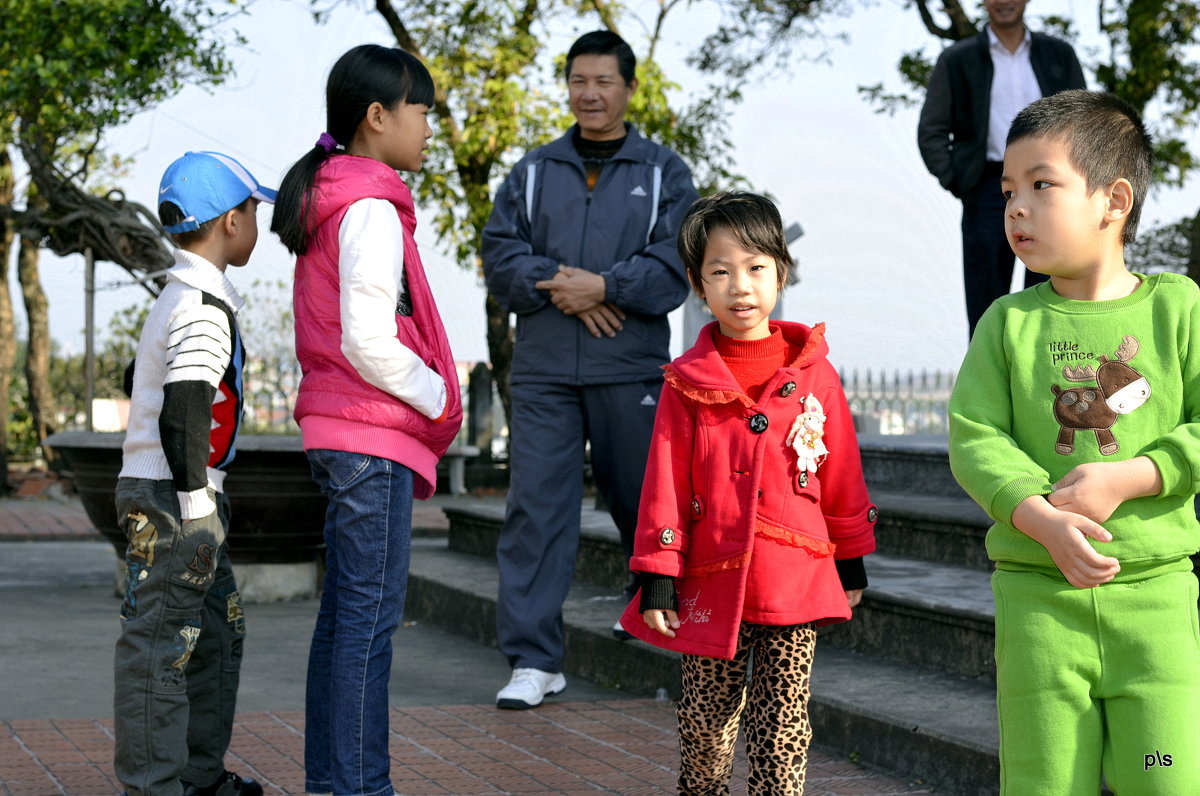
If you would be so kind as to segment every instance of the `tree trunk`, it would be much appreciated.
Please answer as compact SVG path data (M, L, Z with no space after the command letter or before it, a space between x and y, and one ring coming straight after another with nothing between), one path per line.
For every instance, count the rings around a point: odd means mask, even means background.
M1193 219L1188 235L1189 247L1189 255L1186 272L1188 276L1198 283L1200 283L1200 211Z
M50 385L49 373L51 346L48 316L48 301L40 283L39 270L39 241L21 236L17 270L22 290L28 328L26 367L25 371L29 398L29 410L39 444L53 432L54 401ZM52 454L43 448L43 454L50 462Z
M12 223L6 219L0 219L0 404L6 408L0 425L0 498L9 494L8 472L7 427L12 415L11 388L17 353L14 313L9 284L10 253L14 236ZM14 187L11 164L7 147L0 147L0 205L11 206L14 198Z
M492 377L494 381L503 406L507 426L511 420L511 403L510 376L513 348L513 330L509 323L509 314L489 292L486 297L487 331L487 338Z

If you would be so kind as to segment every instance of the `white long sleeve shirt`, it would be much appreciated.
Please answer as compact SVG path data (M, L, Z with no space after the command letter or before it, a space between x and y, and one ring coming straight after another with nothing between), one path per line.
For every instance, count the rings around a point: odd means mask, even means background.
M407 300L404 277L403 227L395 209L388 200L369 198L357 201L349 206L339 227L340 318L342 330L341 351L365 381L405 402L430 418L439 418L446 408L447 394L444 379L421 360L419 356L397 339L395 314L402 314Z

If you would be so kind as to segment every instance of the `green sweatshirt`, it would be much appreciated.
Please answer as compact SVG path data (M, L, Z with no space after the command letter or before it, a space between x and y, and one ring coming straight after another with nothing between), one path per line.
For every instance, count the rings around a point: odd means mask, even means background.
M1163 485L1160 495L1125 501L1103 525L1114 536L1110 543L1091 542L1100 551L1134 567L1177 560L1200 549L1200 528L1192 500L1200 485L1200 291L1190 279L1176 274L1138 275L1143 284L1128 297L1109 301L1078 301L1061 298L1047 282L997 300L985 313L970 344L950 400L950 465L959 484L995 521L985 540L992 560L1039 567L1055 567L1047 549L1010 525L1012 512L1023 499L1052 491L1051 485L1079 463L1149 456L1161 474Z

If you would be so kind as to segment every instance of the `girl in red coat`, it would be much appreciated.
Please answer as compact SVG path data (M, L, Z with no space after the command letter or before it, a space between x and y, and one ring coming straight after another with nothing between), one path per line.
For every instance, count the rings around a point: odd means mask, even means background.
M667 366L642 496L631 568L640 575L641 590L622 618L623 626L642 640L682 653L683 688L678 708L681 755L679 794L728 794L735 739L744 712L751 794L803 794L810 730L806 709L817 625L849 619L867 581L861 557L874 550L875 507L869 502L851 415L835 369L826 358L824 327L768 320L792 264L777 207L761 196L739 192L717 194L694 202L680 228L678 246L692 286L715 316L691 349ZM748 700L746 676L751 654L754 662Z

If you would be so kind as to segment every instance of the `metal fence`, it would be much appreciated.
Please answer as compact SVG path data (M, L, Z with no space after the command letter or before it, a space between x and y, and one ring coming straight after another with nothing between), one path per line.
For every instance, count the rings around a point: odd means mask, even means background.
M943 434L948 432L947 405L956 373L949 371L900 371L868 370L864 373L855 370L840 373L845 392L859 432L864 433L897 435L902 434Z

